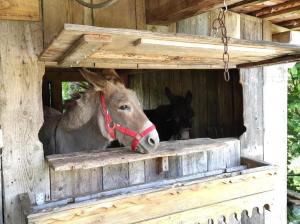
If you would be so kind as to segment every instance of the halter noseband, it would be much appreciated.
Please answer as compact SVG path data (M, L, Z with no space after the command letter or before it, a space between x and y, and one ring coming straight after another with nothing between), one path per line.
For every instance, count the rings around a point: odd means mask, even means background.
M105 97L103 92L100 92L100 100L101 110L104 117L106 131L112 139L116 140L116 131L118 131L123 134L132 137L133 139L131 146L132 151L136 151L139 143L142 138L146 136L151 132L156 129L154 125L153 124L140 133L137 132L124 127L117 123L114 123L111 116L110 115L105 101Z

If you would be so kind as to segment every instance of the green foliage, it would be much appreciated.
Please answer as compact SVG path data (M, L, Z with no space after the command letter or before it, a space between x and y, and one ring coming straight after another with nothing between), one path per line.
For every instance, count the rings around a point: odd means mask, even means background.
M71 99L73 95L77 94L77 93L85 91L86 88L88 88L88 84L85 82L62 82L62 97L63 101L65 101Z
M300 63L297 63L296 65L288 70L289 74L288 85L288 164L289 166L293 159L297 158L300 154ZM300 192L300 166L298 170L293 170L288 166L288 182L287 184L288 188ZM292 212L291 208L288 208L288 221L294 223L300 223L300 217L296 217Z

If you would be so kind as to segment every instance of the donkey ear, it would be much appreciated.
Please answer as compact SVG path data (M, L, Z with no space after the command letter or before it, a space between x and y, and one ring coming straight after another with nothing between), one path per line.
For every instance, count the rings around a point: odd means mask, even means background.
M190 90L186 93L185 99L187 102L187 103L191 104L192 100L192 94Z
M165 93L170 102L172 102L174 100L174 96L171 91L168 87L165 87Z
M124 82L117 73L114 69L103 69L103 72L102 73L107 81L109 81L115 84L123 84L124 86Z
M107 83L106 79L102 76L97 74L97 73L87 70L89 69L83 68L81 69L79 69L79 70L81 74L87 81L93 85L96 90L101 90L105 88L107 84Z

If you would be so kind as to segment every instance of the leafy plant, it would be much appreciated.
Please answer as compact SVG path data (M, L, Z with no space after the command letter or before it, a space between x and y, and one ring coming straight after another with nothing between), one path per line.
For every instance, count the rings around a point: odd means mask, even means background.
M289 74L288 83L288 162L288 177L287 188L296 191L300 191L300 169L293 169L289 166L295 158L299 157L300 153L300 63L297 63L296 65L288 70ZM290 223L300 223L300 217L296 217L293 213L291 207L288 207L288 212L287 216Z
M288 90L288 165L290 165L293 159L300 155L300 63L297 63L295 66L289 69ZM288 188L293 190L300 191L300 174L295 173L295 170L291 170L288 166Z

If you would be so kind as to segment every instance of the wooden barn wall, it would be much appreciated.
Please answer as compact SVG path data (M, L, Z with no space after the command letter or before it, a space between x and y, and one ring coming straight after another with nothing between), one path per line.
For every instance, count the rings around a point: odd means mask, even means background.
M219 138L226 137L239 137L242 131L243 117L242 106L242 88L239 84L239 73L236 69L231 71L232 79L225 83L222 70L161 70L159 71L143 71L139 74L136 74L129 77L129 87L133 89L137 94L145 109L155 109L158 105L168 104L169 102L165 94L165 87L169 87L173 94L178 95L185 96L187 91L191 91L193 96L192 105L195 115L193 119L192 138L203 137Z
M56 36L64 23L71 23L125 28L140 29L146 29L163 32L179 32L208 35L211 35L211 22L216 16L217 12L210 12L185 20L178 22L176 27L175 23L167 27L163 26L147 26L145 22L144 5L144 0L128 0L120 1L110 9L100 10L92 10L81 7L74 0L43 0L44 42L45 46ZM241 81L243 88L244 120L248 131L241 137L242 144L242 154L251 157L260 158L264 157L264 122L263 118L264 116L263 106L267 99L263 100L263 94L264 75L261 69L241 69ZM232 37L256 40L261 40L264 36L265 31L262 20L247 16L229 13L227 18L228 32ZM129 168L123 167L109 170L109 172L103 171L103 175L109 174L114 175L115 173L130 172L130 168L142 168L155 166L154 162L143 166L140 164L129 164ZM242 224L259 224L264 223L264 217L254 212L253 217L249 218L244 214ZM158 102L152 101L159 96L149 97L148 106L155 106ZM186 79L182 84L183 88L177 91L183 93L190 80ZM190 71L183 71L182 75L193 76ZM196 79L200 79L204 77L203 75L195 75ZM156 81L152 81L154 82L162 88L162 84ZM174 77L177 75L172 75L165 71L164 73ZM159 102L163 103L167 100L163 98ZM177 165L175 157L173 163L169 163ZM152 75L145 75L145 80ZM200 129L196 129L200 135L201 133ZM205 116L205 112L198 111ZM200 88L194 91L201 91ZM115 182L112 178L111 183ZM102 1L102 0L93 1L93 2ZM156 75L158 77L163 75ZM272 134L267 137L270 138Z
M37 55L42 51L42 31L40 22L32 22L0 21L0 28L1 32L0 39L0 123L3 133L2 166L3 189L4 223L9 224L20 224L25 222L18 197L19 194L28 192L33 201L36 193L44 193L49 199L49 179L48 166L44 161L44 157L42 145L38 139L38 133L43 121L41 91L42 77L44 73L44 64L38 62Z

